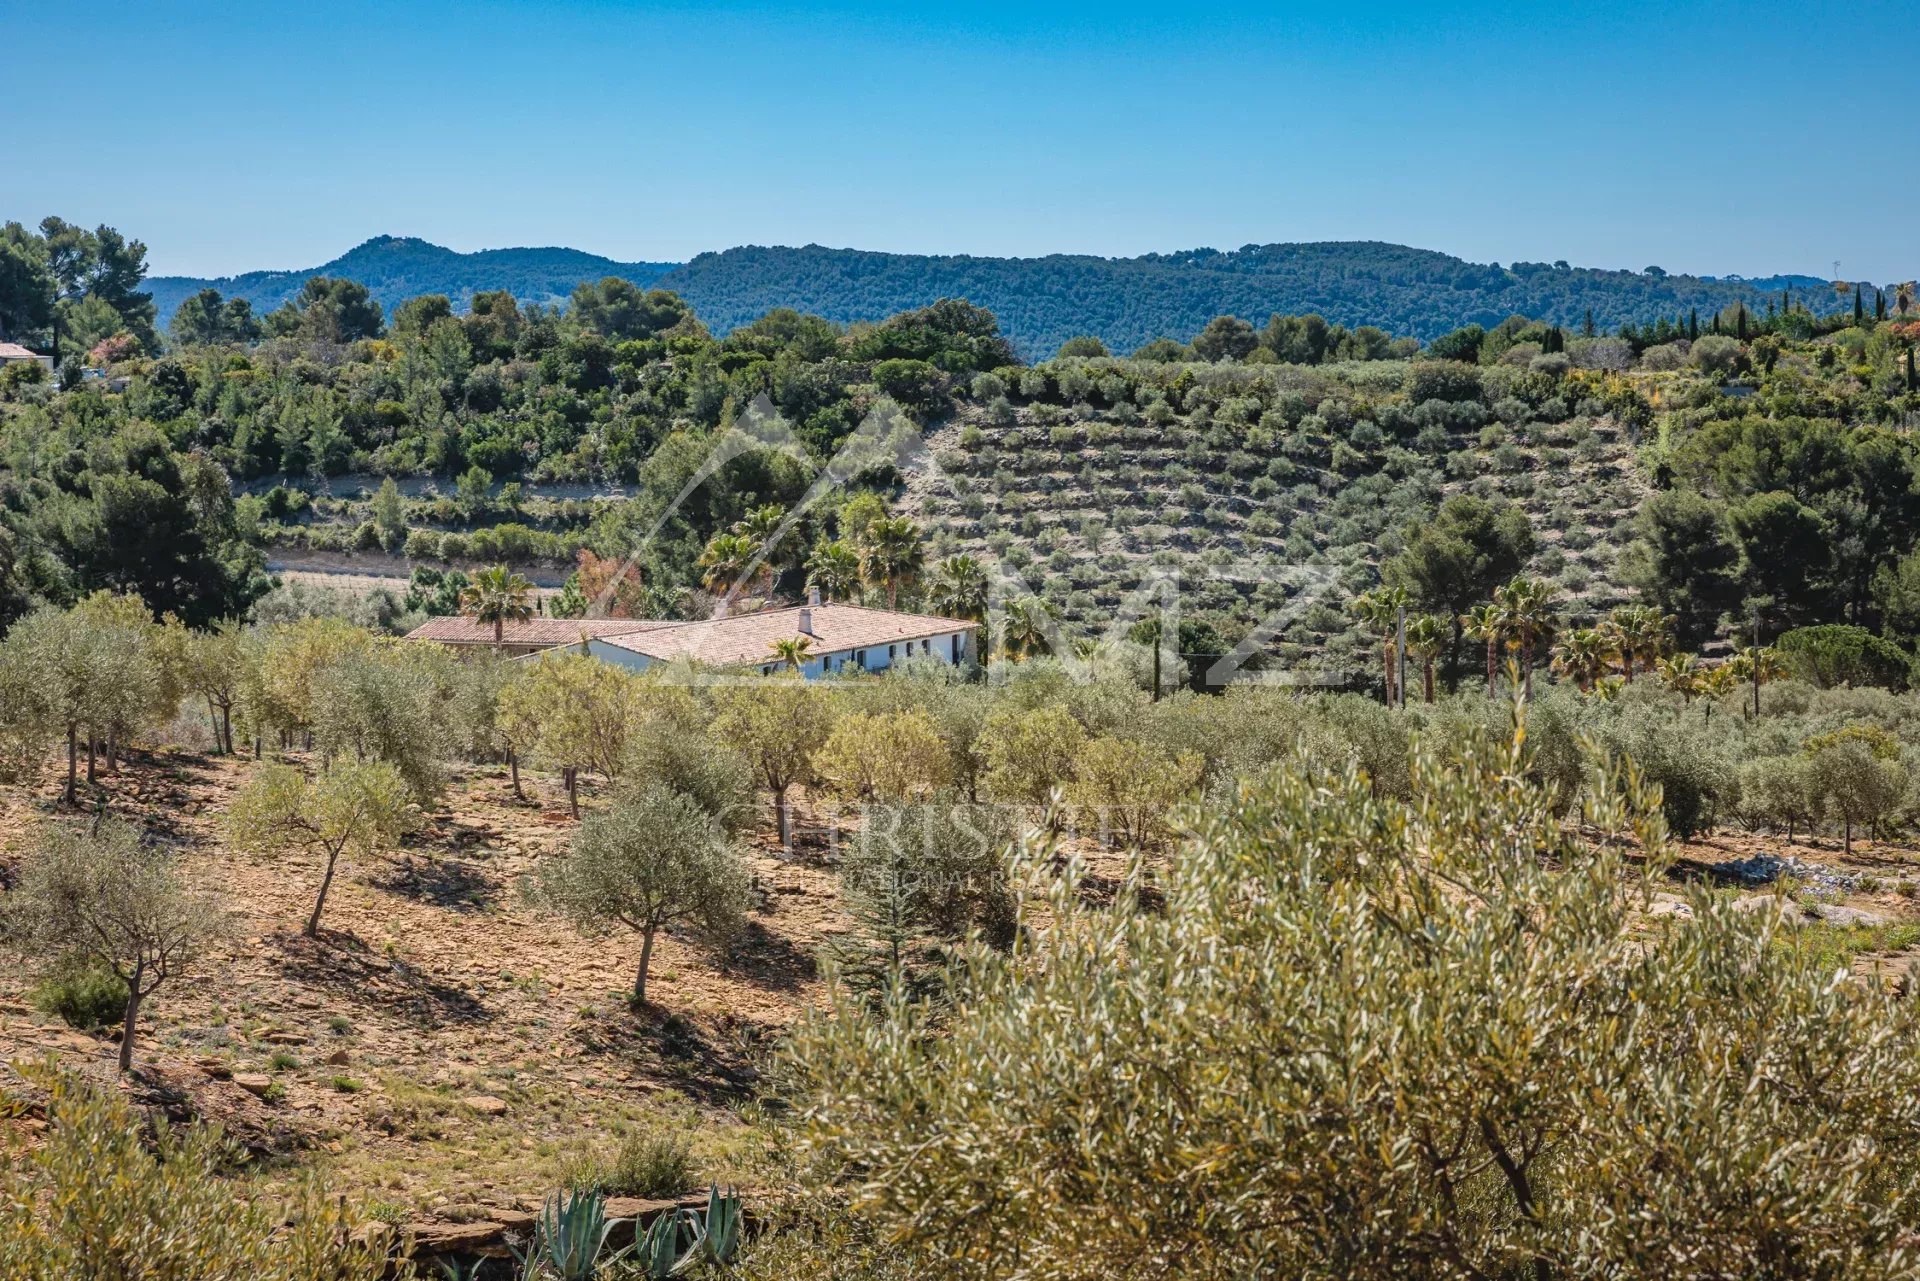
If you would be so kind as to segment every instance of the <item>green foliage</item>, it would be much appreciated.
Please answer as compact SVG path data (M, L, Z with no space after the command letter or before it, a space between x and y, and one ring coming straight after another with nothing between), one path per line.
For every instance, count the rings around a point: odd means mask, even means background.
M651 785L586 818L565 856L545 862L529 888L536 901L586 932L601 935L619 926L641 934L642 941L634 988L634 1004L644 1006L652 948L659 929L683 921L711 943L724 944L743 927L750 881L737 849L696 801L660 786Z
M696 1181L690 1143L683 1135L643 1131L625 1135L611 1156L594 1160L566 1177L568 1192L597 1192L606 1196L652 1198L671 1198L684 1192Z
M605 1196L597 1190L559 1191L546 1201L535 1221L533 1239L522 1261L524 1276L542 1281L594 1281L635 1250L633 1246L614 1252L606 1248L613 1224L606 1215Z
M1357 773L1291 760L1204 816L1162 879L1165 907L1086 906L1066 876L1048 899L1049 925L1007 962L971 955L957 999L940 1009L896 999L876 1018L844 1004L801 1030L789 1063L802 1097L801 1151L906 1258L947 1275L1065 1278L1128 1275L1144 1260L1180 1276L1531 1275L1755 1275L1785 1252L1803 1269L1858 1276L1901 1276L1920 1163L1908 1122L1920 1074L1915 1007L1901 996L1849 983L1771 944L1772 923L1701 890L1650 937L1643 931L1647 884L1627 853L1645 853L1655 875L1674 854L1650 794L1633 779L1593 783L1582 816L1600 842L1560 821L1517 750L1483 740L1456 757L1416 756L1410 803L1378 797ZM1074 1187L1075 1214L1007 1216L991 1209L1053 1194ZM1795 1088L1753 1091L1755 1073Z
M119 1067L124 1072L131 1068L142 1004L167 982L192 969L208 941L222 930L222 916L213 903L184 880L171 853L146 845L137 830L122 822L104 819L96 824L50 824L38 830L34 847L22 865L19 886L4 902L6 934L31 954L59 957L112 974L122 995ZM96 1001L103 991L96 985L91 994Z
M1779 637L1774 646L1791 673L1824 689L1840 686L1877 686L1904 691L1911 681L1912 660L1902 649L1860 627L1843 624L1826 624L1790 630Z
M165 1281L377 1281L390 1275L385 1234L355 1235L364 1225L355 1211L311 1181L297 1182L284 1200L223 1176L239 1159L236 1150L213 1129L156 1127L150 1134L128 1105L67 1075L35 1069L34 1082L48 1092L50 1129L40 1146L0 1148L0 1254L9 1275L43 1281L95 1281L103 1277L139 1277Z
M340 857L366 860L394 847L416 818L411 794L401 771L385 761L338 761L312 781L295 765L266 765L234 799L225 819L229 836L237 847L273 854L296 850L321 862L322 874L304 933L315 936Z
M97 1031L124 1019L129 993L128 984L106 964L83 953L69 953L56 959L30 991L29 997L36 1009L60 1018L70 1026L88 1031Z

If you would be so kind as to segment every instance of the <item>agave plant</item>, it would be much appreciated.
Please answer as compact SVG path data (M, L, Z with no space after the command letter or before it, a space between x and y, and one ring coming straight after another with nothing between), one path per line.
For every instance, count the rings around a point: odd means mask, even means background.
M591 1281L632 1252L633 1246L609 1253L605 1247L614 1222L607 1217L605 1195L595 1189L572 1192L558 1192L548 1199L535 1223L534 1237L526 1254L518 1256L524 1281Z
M733 1189L723 1194L716 1185L710 1184L709 1199L700 1227L700 1251L707 1261L716 1266L723 1266L729 1262L740 1244L743 1222L741 1201Z
M637 1238L634 1247L639 1265L649 1281L662 1281L683 1274L703 1262L717 1268L726 1266L737 1252L742 1236L743 1215L739 1196L732 1190L722 1194L716 1185L710 1184L708 1204L703 1212L685 1208L659 1215Z
M690 1225L692 1211L676 1210L660 1214L636 1239L635 1248L637 1260L644 1275L652 1281L660 1281L687 1272L700 1258L697 1223ZM683 1253L680 1243L691 1225L697 1238Z

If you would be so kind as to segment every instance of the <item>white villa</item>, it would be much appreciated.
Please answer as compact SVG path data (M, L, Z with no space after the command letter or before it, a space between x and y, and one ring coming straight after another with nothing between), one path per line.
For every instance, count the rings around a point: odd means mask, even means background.
M539 618L503 625L500 650L516 657L568 647L629 669L644 670L656 663L688 658L710 668L755 670L771 675L785 667L773 650L776 641L807 637L813 657L801 670L808 679L849 671L879 672L906 658L925 655L956 666L971 659L978 623L843 604L812 604L692 622ZM433 641L459 649L494 649L494 627L462 616L430 619L407 638Z

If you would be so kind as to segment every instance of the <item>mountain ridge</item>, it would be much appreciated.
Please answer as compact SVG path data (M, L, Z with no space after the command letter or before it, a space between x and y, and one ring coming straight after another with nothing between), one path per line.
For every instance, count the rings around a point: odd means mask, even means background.
M226 277L158 276L146 280L163 324L184 299L209 286L229 297L246 297L260 314L278 307L297 293L308 278L318 275L350 278L363 283L388 312L405 298L425 293L447 293L463 310L473 293L508 287L523 301L558 305L580 281L614 275L645 285L677 264L621 261L562 246L521 246L461 252L415 237L384 235L372 237L328 262L307 269L261 270Z
M1575 267L1557 263L1476 263L1437 251L1377 241L1284 242L1229 250L1198 248L1124 258L1058 253L1030 258L904 254L823 246L743 246L701 253L686 263L624 262L564 247L517 247L462 253L416 238L380 235L311 270L254 272L225 278L157 277L148 282L164 320L183 299L204 286L249 299L260 312L282 305L313 274L359 279L388 310L409 295L446 292L460 308L479 290L507 288L524 301L558 304L579 282L611 275L680 293L709 327L723 334L777 307L789 307L845 324L874 321L946 297L963 297L994 312L1023 357L1050 355L1067 337L1092 333L1120 352L1164 336L1186 341L1216 315L1235 314L1261 324L1267 315L1315 312L1348 327L1366 324L1428 340L1468 322L1491 326L1516 312L1574 328L1589 318L1602 331L1744 304L1760 312L1789 290L1795 302L1825 314L1852 305L1852 295L1817 277L1787 274L1752 279Z

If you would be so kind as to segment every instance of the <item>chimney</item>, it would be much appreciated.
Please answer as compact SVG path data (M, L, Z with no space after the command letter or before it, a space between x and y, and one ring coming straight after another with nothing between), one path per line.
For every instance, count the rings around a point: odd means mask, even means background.
M808 588L808 605L817 607L822 604L821 597L821 592L818 584L810 584Z
M799 612L798 630L802 634L809 636L815 635L812 624L812 609L808 607L802 607Z

